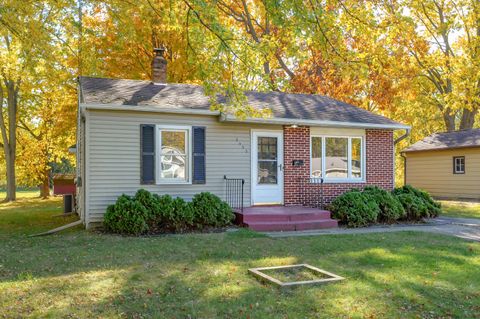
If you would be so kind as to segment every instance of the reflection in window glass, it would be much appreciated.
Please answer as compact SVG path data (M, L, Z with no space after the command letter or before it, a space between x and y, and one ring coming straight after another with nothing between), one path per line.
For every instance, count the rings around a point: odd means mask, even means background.
M346 138L328 137L330 138L326 138L326 145L325 168L325 176L328 178L348 178L348 154L347 150L348 146L348 139Z
M312 145L311 166L312 174L311 172L312 177L322 177L322 137L312 137Z
M258 137L258 159L263 160L276 160L277 156L277 138L275 137Z
M277 137L258 137L258 149L257 180L258 184L277 184Z
M161 132L162 144L162 153L164 149L174 150L178 153L184 154L185 152L185 140L186 132L184 131L165 131L165 130Z
M351 141L351 177L354 178L360 178L362 177L361 166L361 139L359 138L352 138Z
M172 131L166 130L160 130L160 137L161 148L160 153L160 178L164 179L181 180L186 180L187 154L187 131L183 130L176 130Z
M259 161L258 164L258 184L277 184L277 166L276 161Z

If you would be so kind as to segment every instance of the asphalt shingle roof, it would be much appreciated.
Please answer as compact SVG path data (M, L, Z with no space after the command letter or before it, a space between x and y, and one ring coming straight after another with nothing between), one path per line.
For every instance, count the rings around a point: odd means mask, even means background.
M176 108L196 110L209 110L210 106L209 97L205 95L202 86L183 84L154 84L150 81L85 77L80 77L81 93L81 102L85 104L100 104L138 106L150 106L160 108ZM260 92L248 91L246 95L250 106L257 108L270 108L275 118L298 120L310 120L357 123L361 124L390 125L394 127L402 124L354 106L325 96L308 94L293 94L277 92L264 93Z
M427 137L422 140L417 142L403 150L402 152L424 151L433 150L437 150L453 148L457 148L476 147L480 146L480 129L470 129L464 130L451 132L435 133Z

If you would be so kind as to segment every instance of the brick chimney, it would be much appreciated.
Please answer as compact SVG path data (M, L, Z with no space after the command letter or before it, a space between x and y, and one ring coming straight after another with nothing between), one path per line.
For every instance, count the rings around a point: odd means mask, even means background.
M155 83L167 83L167 61L165 58L165 48L154 48L154 56L153 58L151 68L152 66L152 82Z

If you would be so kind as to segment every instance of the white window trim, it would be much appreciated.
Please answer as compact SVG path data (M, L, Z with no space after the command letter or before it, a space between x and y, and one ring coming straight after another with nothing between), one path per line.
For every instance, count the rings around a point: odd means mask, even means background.
M327 135L312 134L310 137L310 178L319 178L312 176L312 138L317 137L322 138L322 155L321 159L322 165L322 175L324 183L366 183L366 163L365 136L359 135ZM347 155L348 160L347 163L348 178L325 178L326 145L326 138L348 138ZM359 138L361 142L361 168L362 178L351 178L351 138Z
M465 168L466 164L465 157L463 156L454 156L454 174L465 174ZM457 163L457 160L463 160L463 166L461 163ZM463 170L457 170L457 166L460 167L464 166L463 167Z
M192 126L165 125L156 125L155 136L156 141L155 150L155 171L156 185L187 185L192 184L192 158L193 160L192 151ZM187 139L186 162L187 177L185 180L163 179L161 177L161 165L160 165L161 147L160 130L184 131L187 131Z

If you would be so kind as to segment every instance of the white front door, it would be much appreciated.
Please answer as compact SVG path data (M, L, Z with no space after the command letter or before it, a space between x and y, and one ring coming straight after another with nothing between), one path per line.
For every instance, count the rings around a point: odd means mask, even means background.
M283 131L252 131L252 191L252 205L283 204Z

